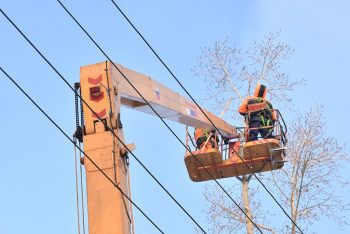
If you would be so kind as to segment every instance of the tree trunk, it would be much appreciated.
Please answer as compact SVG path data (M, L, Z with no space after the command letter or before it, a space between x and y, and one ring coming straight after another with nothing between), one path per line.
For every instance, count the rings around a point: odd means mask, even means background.
M249 219L249 218L252 219L252 215L250 207L248 190L249 180L250 179L246 176L243 176L242 181L242 191L243 203L245 211L247 216L245 217L246 221L246 228L247 234L253 234L254 232L253 228L253 224Z
M295 214L295 210L294 195L294 191L292 191L290 197L290 205L291 213L291 217L293 221L296 219ZM292 234L296 234L295 226L293 222L291 222L291 232ZM295 178L293 175L291 179L292 188L296 187L295 186L296 180L295 182Z

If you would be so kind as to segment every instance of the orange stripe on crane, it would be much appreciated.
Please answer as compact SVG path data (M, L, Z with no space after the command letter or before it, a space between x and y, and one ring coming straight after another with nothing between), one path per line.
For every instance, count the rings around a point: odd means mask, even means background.
M90 78L89 76L88 80L88 83L95 85L99 84L102 80L102 75L98 76L98 77L94 79L95 78Z
M106 109L101 110L103 111L97 112L95 113L97 114L93 113L92 114L93 118L96 118L96 120L98 115L99 118L103 118L106 114Z

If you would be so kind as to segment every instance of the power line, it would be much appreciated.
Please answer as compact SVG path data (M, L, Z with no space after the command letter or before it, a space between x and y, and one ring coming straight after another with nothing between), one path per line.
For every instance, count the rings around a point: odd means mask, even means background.
M155 227L162 233L164 233L144 212L144 211L129 198L116 183L112 182L114 181L108 177L108 176L81 148L77 145L75 143L62 129L42 108L28 95L12 77L8 75L8 74L1 66L0 69L13 84L31 101L50 122L68 139L80 152L84 154L84 155L106 178L108 180L112 183L114 187L118 189L122 194L125 197L146 217L153 225Z
M56 73L70 88L83 102L102 123L104 124L105 128L111 132L125 148L134 158L146 171L168 195L183 211L196 225L199 229L200 228L203 233L207 233L189 213L175 198L160 182L136 156L127 146L114 132L97 114L88 104L81 96L69 83L61 74L52 64L38 49L28 38L17 26L3 11L1 8L0 11L22 36L36 51L45 61Z
M149 43L135 26L114 0L110 0L113 4L118 10L129 24L141 38L144 42L157 58L160 62L186 93L206 117L212 125L219 133L222 136L221 132L219 130L214 124L212 121L199 105L188 91L174 74L169 67L158 54ZM244 164L250 171L259 182L273 199L282 210L285 214L290 220L299 230L302 234L303 233L302 231L280 204L270 191L267 188L246 163L244 159L237 153L235 149L233 149L234 151L239 157L243 162Z
M231 200L245 215L254 225L262 234L262 232L260 229L252 220L246 213L221 185L214 177L203 165L191 151L181 140L170 127L151 105L143 96L138 90L130 81L125 75L114 63L110 58L104 51L96 42L85 29L75 18L63 4L61 1L57 0L61 6L67 13L84 32L95 45L113 65L116 69L123 77L129 84L138 94L152 110L169 130L177 139L191 154L199 164L203 167L206 172L216 183L224 192Z
M80 24L76 20L64 6L62 6L67 12L76 22L95 44L121 74L150 107L160 119L167 127L178 140L194 157L201 166L203 166L201 162L197 158L183 143L180 139L166 123L148 102L120 70L109 58L104 52ZM200 229L205 233L207 233L200 226L191 216L176 200L155 177L142 163L132 152L125 144L113 131L108 125L103 122L106 129L112 132L116 136L118 140L148 173L163 189L181 209L185 212ZM23 33L7 16L0 8L0 10L3 14L17 30L37 52L50 66L61 78L71 89L74 93L74 90L67 81L57 70L46 58ZM224 192L230 199L245 215L254 225L262 234L261 230L239 205L222 186L213 176L206 168L204 168L206 172L216 183ZM98 117L96 113L84 100L79 94L79 97L84 103L98 118L101 122L101 118ZM58 3L62 4L59 0Z

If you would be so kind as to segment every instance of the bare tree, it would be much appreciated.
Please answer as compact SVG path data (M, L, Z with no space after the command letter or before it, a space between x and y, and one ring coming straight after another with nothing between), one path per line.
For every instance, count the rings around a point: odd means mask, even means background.
M317 107L304 115L299 115L296 121L289 130L289 148L287 155L289 162L282 169L271 173L260 173L269 182L271 188L276 188L275 193L280 195L280 200L284 202L285 207L289 207L292 220L305 228L317 221L323 215L335 218L341 225L346 223L339 210L349 209L349 204L344 204L334 190L339 183L343 183L338 175L340 162L347 159L343 149L335 139L325 137L323 129L326 124L321 121L322 109ZM288 107L292 100L287 94L304 81L291 81L283 70L283 62L290 57L293 52L290 46L279 41L279 32L269 34L260 42L255 42L251 48L243 52L235 47L229 47L227 39L217 42L211 48L203 48L199 60L199 65L193 69L196 75L204 79L207 91L206 96L203 100L204 104L208 104L210 109L217 110L217 115L230 98L235 104L230 115L225 119L238 122L243 125L243 119L239 118L236 110L242 99L242 95L247 96L251 95L258 81L264 84L268 87L271 101L277 106ZM225 200L225 196L214 186L206 186L204 194L209 206L207 217L213 227L213 233L235 233L245 227L246 234L254 233L254 227L247 217ZM256 188L251 188L251 176L236 177L240 183L234 184L231 190L236 191L240 185L241 192L241 205L246 213L260 229L274 234L277 230L287 233L294 233L298 231L293 223L288 223L283 228L268 224L265 218L268 213L263 207L261 201L252 194L256 194Z
M286 73L282 72L281 69L283 62L291 56L294 51L288 44L279 42L279 32L269 34L260 42L254 42L253 47L243 52L242 50L228 45L228 38L214 43L213 47L208 47L202 48L200 56L198 58L200 64L192 69L198 77L203 78L206 86L206 96L203 100L203 104L208 104L211 109L216 110L218 115L221 108L221 110L230 98L237 104L241 102L243 97L251 95L258 82L261 82L267 85L271 95L270 100L278 104L285 105L291 102L292 99L288 97L288 91L292 91L295 87L304 81L295 82L290 80ZM228 117L234 120L238 120L236 110Z
M325 136L324 130L326 125L322 117L323 110L321 106L316 106L304 115L298 115L290 130L289 141L290 148L287 152L288 163L280 170L272 172L272 177L273 187L278 189L281 199L290 210L290 215L293 221L306 229L315 222L320 220L321 217L333 218L339 225L344 225L348 221L343 217L344 211L349 210L349 204L344 202L335 192L338 185L346 185L346 181L340 177L339 172L344 162L348 160L348 156L344 152L344 146L339 144L335 138ZM284 233L290 232L294 234L298 231L292 222L286 225L287 230L283 230Z
M206 185L204 194L205 198L209 205L209 209L205 212L212 227L210 231L212 233L230 233L247 232L253 232L253 224L247 220L245 215L241 211L217 186L215 183L210 185ZM241 194L237 193L235 187L226 189L232 198L233 197L238 204L245 209L247 214L251 214L250 218L255 221L254 222L263 232L276 233L275 230L267 225L262 225L267 223L266 217L269 212L263 209L262 205L258 199L256 199L256 195L259 194L259 188L256 187L248 189L250 178L248 177L244 177L245 181L242 181L242 190ZM243 204L249 199L249 206L245 208ZM246 211L250 208L252 212Z
M287 98L287 92L294 89L298 82L291 82L286 74L280 71L284 60L289 58L293 51L289 45L278 41L279 36L279 32L269 34L259 43L255 42L253 47L243 52L239 48L227 46L227 39L215 43L213 47L207 48L203 48L199 60L199 65L193 69L196 75L204 79L207 91L204 101L208 101L209 105L219 112L228 100L232 100L236 105L228 119L238 121L243 127L243 119L238 117L236 109L243 99L242 93L246 96L250 95L258 82L263 82L269 86L271 97L275 102L282 103L290 102L291 99ZM241 216L234 212L227 214L233 223L228 226L214 218L214 216L210 216L209 220L213 222L217 231L226 229L230 227L239 228L246 227L246 232L250 234L254 232L254 225L248 220L257 218L257 213L253 215L251 205L252 198L249 192L249 184L251 176L236 177L240 182L242 193L241 199L247 216ZM219 196L208 196L211 191L207 188L204 193L207 200L215 210L225 213ZM273 233L273 229L255 221L254 223L260 228L267 230ZM260 207L259 201L255 201L255 206ZM225 209L227 211L233 209Z

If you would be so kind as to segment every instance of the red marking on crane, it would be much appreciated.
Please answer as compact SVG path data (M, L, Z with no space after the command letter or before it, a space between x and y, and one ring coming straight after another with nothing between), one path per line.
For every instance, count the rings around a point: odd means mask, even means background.
M96 87L90 87L90 100L97 102L98 102L104 98L104 93L102 92L101 91L99 86L94 86Z
M94 79L95 78L90 78L89 76L88 80L88 83L95 85L99 84L102 80L102 75L98 76L98 77Z
M95 118L101 118L105 116L106 114L106 109L101 110L103 111L97 112L96 113L96 114L92 112L92 117Z

